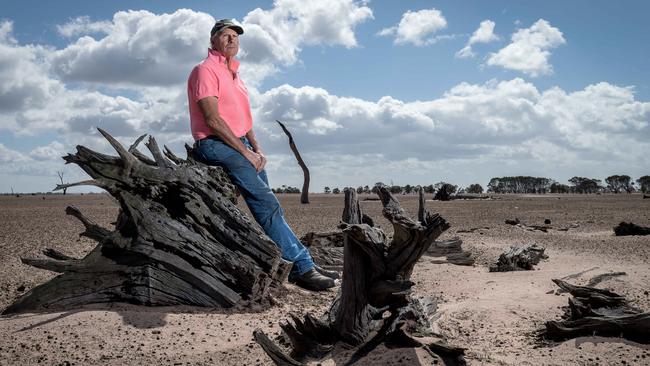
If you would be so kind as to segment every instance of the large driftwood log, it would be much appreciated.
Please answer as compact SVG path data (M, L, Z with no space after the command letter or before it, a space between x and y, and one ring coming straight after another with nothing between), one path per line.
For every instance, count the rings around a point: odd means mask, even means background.
M621 222L618 226L614 227L614 231L616 236L642 235L650 235L650 227L646 227L634 224L634 223Z
M381 230L362 223L362 214L354 189L346 189L344 217L347 221L342 224L344 236L344 268L340 293L323 316L318 318L310 314L300 317L292 315L292 321L280 324L291 345L291 354L286 353L265 336L261 330L255 331L255 339L278 365L297 365L306 358L322 359L335 349L335 345L340 343L355 349L350 364L367 354L378 345L383 343L391 347L422 347L432 352L445 355L452 364L464 364L462 349L451 347L442 342L430 344L421 341L408 334L417 331L421 334L430 333L430 325L424 313L422 304L409 296L412 283L410 277L416 263L434 241L449 225L441 216L422 211L422 221L415 221L407 217L397 201L383 186L378 193L384 206L383 214L394 226L394 235L390 242Z
M77 153L64 156L65 163L75 163L94 179L88 181L56 186L60 189L82 184L101 187L118 200L120 209L114 231L102 228L81 214L80 210L70 207L65 212L79 219L86 228L81 234L97 241L98 245L82 259L75 259L53 250L46 250L44 254L51 259L22 259L26 264L61 273L50 281L34 288L5 309L4 313L68 309L86 304L120 301L148 305L170 305L181 304L226 307L245 304L264 306L269 299L270 290L285 280L290 267L282 258L278 247L245 215L234 205L234 187L222 169L201 164L192 158L189 145L187 159L180 159L167 148L164 156L153 137L146 144L154 159L149 158L137 150L137 145L146 136L141 136L128 150L102 129L98 129L120 156L105 155L77 145Z
M308 193L309 195L310 174L309 170L301 157L293 138L291 134L285 126L284 124L277 120L276 121L280 126L289 139L289 144L292 151L297 160L297 161L303 172L304 178L303 185L301 193L301 204L308 204L309 200Z
M536 244L522 244L518 245L513 245L505 250L499 257L497 263L490 266L489 271L492 272L500 272L524 270L532 270L534 265L538 264L541 259L547 258L548 257L544 254L545 248L541 247Z
M564 321L547 321L545 329L540 334L546 338L554 340L564 340L582 336L591 336L595 335L621 337L640 343L650 344L650 313L644 312L629 305L624 297L610 291L591 287L576 286L561 280L552 279L562 290L570 293L574 297L569 299L569 305L565 310Z

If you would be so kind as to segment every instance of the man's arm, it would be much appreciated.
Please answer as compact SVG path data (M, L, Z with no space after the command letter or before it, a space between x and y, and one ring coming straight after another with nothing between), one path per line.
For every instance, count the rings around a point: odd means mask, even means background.
M207 125L217 137L244 156L255 168L258 172L262 170L265 160L259 153L249 150L240 139L235 136L230 128L221 117L218 110L218 101L217 97L211 96L210 97L206 97L198 101L198 104L204 116ZM251 145L258 146L256 140L254 145L251 141Z
M253 148L253 151L257 153L261 156L262 160L262 164L260 170L264 169L267 160L266 159L265 155L264 155L260 146L256 139L255 134L253 128L251 128L246 134L246 136L248 140Z

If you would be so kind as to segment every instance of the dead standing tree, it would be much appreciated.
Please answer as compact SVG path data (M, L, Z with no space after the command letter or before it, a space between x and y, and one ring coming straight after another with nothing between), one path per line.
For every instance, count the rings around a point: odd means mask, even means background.
M406 216L399 203L386 188L382 186L378 193L383 205L383 214L394 226L394 235L390 242L380 229L362 223L362 215L356 193L353 189L346 189L343 230L344 236L344 261L343 276L340 293L323 316L319 319L308 313L301 318L292 314L293 322L280 324L292 347L291 355L287 355L259 329L254 332L255 339L278 365L301 365L299 361L306 357L322 358L328 355L338 343L358 348L349 363L364 356L381 343L394 347L422 347L447 359L453 364L464 364L462 349L449 346L442 342L427 343L412 337L409 333L416 331L426 334L430 326L420 303L409 296L413 283L410 279L415 264L439 235L450 226L439 214L431 214L420 208L420 222Z
M153 137L146 144L154 160L137 151L136 146L146 135L141 136L128 150L107 133L98 129L118 153L119 157L101 154L77 145L77 153L64 156L65 163L75 163L94 179L60 186L56 189L80 185L92 185L102 188L116 198L121 206L114 231L98 226L71 206L65 212L79 219L85 227L83 235L98 241L98 246L82 259L75 259L50 249L43 252L50 259L21 259L26 264L60 273L60 275L26 293L3 312L10 313L68 309L91 303L124 302L154 306L184 304L188 305L230 307L237 305L263 306L269 303L271 290L286 279L291 264L282 260L280 250L254 223L238 210L234 203L234 187L222 169L201 164L192 159L189 145L187 160L179 158L166 148L164 156Z
M284 124L277 120L276 121L280 126L289 139L289 143L290 147L294 154L297 160L299 165L303 171L304 177L303 187L301 193L301 204L309 204L309 196L308 198L310 179L310 174L308 169L306 165L302 159L300 154L295 144L292 136Z
M59 186L64 186L65 184L63 180L64 172L62 171L57 171L57 175L58 175L60 181L60 185L56 185ZM63 195L65 195L67 191L67 187L63 188L62 187Z

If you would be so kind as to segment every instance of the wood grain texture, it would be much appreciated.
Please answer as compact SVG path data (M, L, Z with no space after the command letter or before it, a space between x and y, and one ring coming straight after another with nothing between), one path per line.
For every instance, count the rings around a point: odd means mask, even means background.
M582 336L603 336L620 337L644 344L650 344L650 313L645 312L630 305L624 297L611 291L592 287L573 285L563 280L553 279L554 283L574 297L569 299L569 306L565 309L564 320L560 321L546 321L545 328L540 333L543 337L553 340L561 341Z
M410 335L415 332L419 334L430 333L429 315L423 309L430 308L411 298L410 293L413 283L410 279L414 266L435 240L449 225L440 215L427 213L422 207L422 221L415 221L407 216L397 200L385 187L380 187L378 194L383 205L383 214L394 226L394 236L390 239L378 228L365 224L355 189L345 189L345 203L342 227L344 243L343 274L340 292L331 305L328 311L319 318L307 314L302 318L293 315L291 321L280 324L291 345L289 352L294 359L300 361L307 358L322 359L336 350L355 348L354 353L347 363L352 364L366 355L381 343L395 347L421 347L432 353L436 347L430 347ZM459 361L451 364L464 364L462 348L437 347L441 354L443 348L454 354L451 358ZM277 359L275 348L263 345L273 360ZM344 347L336 347L340 343Z
M97 247L82 259L76 259L50 249L45 253L50 259L22 258L23 263L58 272L62 274L26 293L3 311L9 313L68 309L86 304L119 301L153 306L183 304L200 306L221 307L249 304L268 304L271 289L285 281L290 264L283 260L279 249L235 204L234 187L222 168L205 165L194 159L189 146L187 159L179 159L166 147L163 155L154 137L150 137L146 144L153 160L136 149L143 136L127 149L101 128L101 133L117 152L119 156L108 156L78 145L76 154L65 155L64 161L79 165L93 179L85 182L103 188L119 202L120 210L113 230L100 227L74 207L67 207L66 213L75 217L84 225L85 231L80 234L97 241ZM58 187L77 185L83 182Z

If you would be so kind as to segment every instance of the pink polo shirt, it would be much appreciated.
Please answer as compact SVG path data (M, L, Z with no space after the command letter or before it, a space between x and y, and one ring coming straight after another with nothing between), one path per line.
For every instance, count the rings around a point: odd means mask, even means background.
M206 97L213 96L218 98L218 106L219 114L229 127L235 136L242 137L252 128L252 118L248 93L246 88L238 73L239 61L231 58L231 67L235 73L234 75L228 68L225 57L215 50L210 49L207 58L193 68L188 80L188 97L191 126L191 131L194 139L199 140L214 134L206 123L204 116L197 102Z

